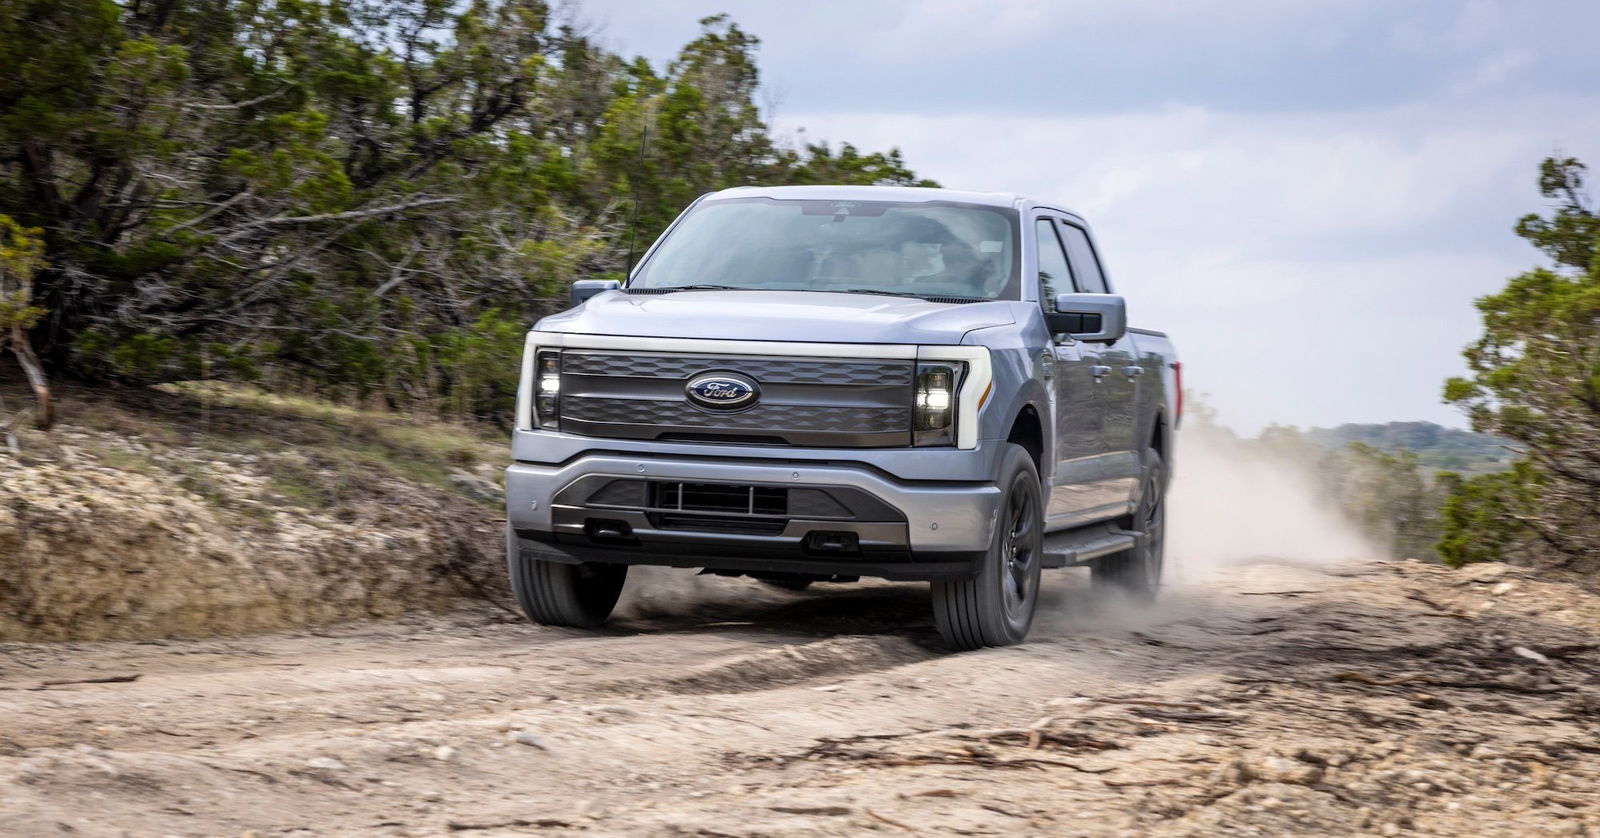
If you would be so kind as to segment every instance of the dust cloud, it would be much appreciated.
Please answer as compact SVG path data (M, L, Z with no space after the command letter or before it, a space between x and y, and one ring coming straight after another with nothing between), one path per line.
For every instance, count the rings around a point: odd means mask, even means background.
M1169 491L1167 562L1169 583L1195 582L1226 566L1265 559L1321 565L1346 560L1382 558L1384 551L1365 537L1318 485L1312 463L1235 436L1231 431L1203 420L1189 423L1178 433L1174 479Z

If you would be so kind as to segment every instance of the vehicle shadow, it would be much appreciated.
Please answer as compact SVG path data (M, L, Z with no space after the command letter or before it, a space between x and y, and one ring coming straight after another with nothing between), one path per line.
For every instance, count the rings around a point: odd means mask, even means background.
M723 632L810 641L834 635L900 635L920 645L939 641L933 626L926 584L871 581L846 584L818 583L801 592L784 591L750 579L695 575L691 572L656 568L633 568L628 589L608 627L619 634L649 634L693 631Z

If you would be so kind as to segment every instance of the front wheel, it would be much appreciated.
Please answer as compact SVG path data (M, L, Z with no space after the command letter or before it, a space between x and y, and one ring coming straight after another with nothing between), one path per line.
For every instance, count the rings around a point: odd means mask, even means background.
M1010 443L1003 463L999 485L1004 493L1001 511L990 547L975 578L931 584L931 593L936 626L945 642L960 650L1019 644L1027 635L1037 606L1040 578L1043 529L1040 480L1034 463L1024 448Z
M1128 596L1138 602L1152 602L1158 594L1164 565L1164 550L1166 475L1161 454L1153 449L1146 449L1144 457L1145 464L1141 496L1131 523L1131 528L1144 534L1135 547L1103 557L1092 564L1091 576L1094 587Z
M514 536L508 532L508 563L512 590L523 612L533 621L546 626L592 628L600 626L608 619L620 596L628 570L627 565L592 562L579 564L567 564L522 557Z

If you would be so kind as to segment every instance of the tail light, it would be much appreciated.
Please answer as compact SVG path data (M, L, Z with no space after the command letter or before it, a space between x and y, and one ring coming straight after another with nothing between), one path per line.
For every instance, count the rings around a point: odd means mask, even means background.
M1184 392L1182 378L1182 367L1181 362L1175 362L1171 364L1174 374L1174 385L1176 389L1174 427L1181 420L1183 412Z

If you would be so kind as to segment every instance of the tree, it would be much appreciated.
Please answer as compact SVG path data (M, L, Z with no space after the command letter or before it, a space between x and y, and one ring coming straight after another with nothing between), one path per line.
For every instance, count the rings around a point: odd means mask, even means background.
M43 263L44 242L39 238L42 230L23 228L7 215L0 215L0 350L9 342L10 348L22 367L38 402L36 425L48 431L55 419L47 376L31 344L30 331L46 313L44 309L32 304L33 278Z
M1443 491L1440 484L1430 484L1423 474L1416 453L1403 449L1390 453L1360 442L1354 442L1324 457L1318 468L1324 485L1344 512L1375 542L1388 548L1393 556L1422 557L1432 555L1439 533L1439 520Z
M45 257L33 279L32 300L46 312L27 330L47 372L141 383L208 377L242 379L503 419L511 409L515 364L490 381L491 359L514 355L527 324L553 309L573 278L617 276L625 269L628 218L637 216L640 240L648 241L699 193L730 186L818 181L915 182L897 152L786 148L773 139L756 106L758 40L723 16L713 17L664 71L608 52L554 14L544 0L10 0L0 18L0 211L41 232Z
M1600 227L1583 192L1585 167L1574 158L1550 159L1543 161L1539 183L1543 194L1559 201L1551 218L1529 216L1518 223L1517 232L1555 260L1552 267L1532 270L1511 280L1505 290L1478 300L1486 331L1464 353L1471 376L1451 379L1444 389L1445 400L1464 407L1475 429L1514 441L1525 460L1510 472L1464 481L1453 498L1442 549L1455 562L1509 557L1519 549L1562 566L1600 566L1600 260L1594 259Z

